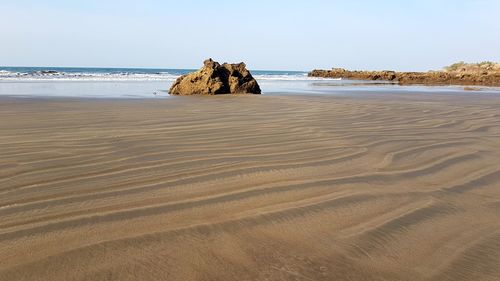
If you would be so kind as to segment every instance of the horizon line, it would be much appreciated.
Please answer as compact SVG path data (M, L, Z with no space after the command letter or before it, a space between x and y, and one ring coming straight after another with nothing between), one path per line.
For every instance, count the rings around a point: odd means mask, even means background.
M87 69L91 68L98 69L147 69L170 70L197 70L201 68L176 68L154 67L120 67L114 66L110 67L98 66L14 66L0 65L0 68L72 68ZM303 72L309 72L315 69L307 70L293 70L259 69L249 69L252 71L280 71Z

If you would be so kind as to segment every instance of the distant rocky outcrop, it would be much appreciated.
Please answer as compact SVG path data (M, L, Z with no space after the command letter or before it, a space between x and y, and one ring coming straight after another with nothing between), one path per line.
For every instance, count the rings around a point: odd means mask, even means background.
M341 68L334 68L331 70L314 70L308 74L311 77L336 78L350 79L355 80L376 80L393 81L397 78L396 71L351 71Z
M231 64L225 63L221 65L211 59L204 60L204 66L199 70L179 77L172 86L169 91L169 95L207 95L230 94L261 94L261 90L257 82L246 68L245 63Z
M469 85L500 86L500 63L485 62L476 64L468 64L461 62L447 67L442 71L414 72L377 71L351 71L340 68L334 68L330 70L314 70L308 74L311 77L338 78L358 80L387 81L403 85L415 84L430 85Z

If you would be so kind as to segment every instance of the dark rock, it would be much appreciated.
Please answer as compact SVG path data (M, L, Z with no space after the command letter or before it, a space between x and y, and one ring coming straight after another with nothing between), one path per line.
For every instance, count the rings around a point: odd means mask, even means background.
M204 60L204 66L199 70L182 76L177 79L169 90L169 95L207 95L230 94L261 94L261 90L257 82L246 68L245 63L231 64L225 63L221 65L211 59Z
M48 74L50 75L59 74L59 72L52 70L43 70L42 69L41 74Z

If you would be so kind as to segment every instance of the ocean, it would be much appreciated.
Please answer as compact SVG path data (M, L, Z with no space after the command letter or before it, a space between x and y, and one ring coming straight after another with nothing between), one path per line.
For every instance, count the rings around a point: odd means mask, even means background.
M158 69L136 68L80 68L58 67L0 67L0 81L17 81L21 80L42 81L138 81L173 81L181 75L194 71L194 69ZM258 79L285 80L294 80L307 78L307 72L297 71L269 71L255 70L251 73Z
M92 98L169 98L168 90L177 77L195 70L192 69L163 69L131 68L82 68L60 67L0 67L0 96L33 97L69 97ZM434 87L412 86L400 86L389 83L336 79L318 78L308 77L305 71L250 70L262 88L263 94L334 94L339 95L346 94L378 92L382 91L387 92L425 93L438 91L443 92L463 92L463 87L448 86ZM486 88L482 91L500 93L498 88Z

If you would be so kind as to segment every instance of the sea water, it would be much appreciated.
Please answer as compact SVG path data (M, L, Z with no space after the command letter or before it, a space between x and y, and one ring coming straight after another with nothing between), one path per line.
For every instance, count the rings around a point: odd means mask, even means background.
M168 90L174 81L180 76L193 71L193 69L156 69L134 68L79 68L57 67L0 67L0 96L35 97L70 97L93 98L168 98ZM408 86L400 86L387 82L360 81L309 77L305 71L277 71L251 70L253 75L261 87L264 94L274 95L287 94L344 94L378 92L447 92L463 92L463 87L454 86L436 87ZM500 88L482 88L482 92L500 93Z

